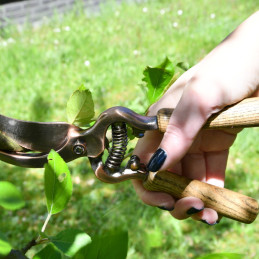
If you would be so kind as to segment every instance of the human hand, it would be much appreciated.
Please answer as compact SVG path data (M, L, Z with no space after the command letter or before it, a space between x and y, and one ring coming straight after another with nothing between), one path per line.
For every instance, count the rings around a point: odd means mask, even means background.
M259 77L259 35L254 34L259 26L259 12L257 12L240 25L237 29L199 63L180 77L159 101L150 107L148 115L155 115L160 108L175 108L164 136L158 132L147 132L144 138L139 141L134 152L140 158L143 163L148 164L149 171L165 170L222 187L224 186L224 178L229 148L236 138L237 130L201 130L202 126L211 115L221 110L226 106L237 102L247 97L258 95ZM205 208L202 201L193 197L184 198L177 201L168 194L151 192L144 189L140 181L134 180L133 183L137 193L146 204L161 207L168 210L176 219L184 219L191 216L193 219L200 220L212 225L218 221L218 215L213 209Z

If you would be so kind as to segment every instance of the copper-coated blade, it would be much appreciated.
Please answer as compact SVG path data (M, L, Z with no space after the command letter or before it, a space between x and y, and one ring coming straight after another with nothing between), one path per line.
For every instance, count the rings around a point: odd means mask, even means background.
M44 152L48 152L52 149L57 149L63 145L66 142L69 132L74 129L81 130L73 125L63 122L53 122L49 123L41 122L34 122L18 120L1 115L0 116L0 132L14 141L19 145L27 149Z

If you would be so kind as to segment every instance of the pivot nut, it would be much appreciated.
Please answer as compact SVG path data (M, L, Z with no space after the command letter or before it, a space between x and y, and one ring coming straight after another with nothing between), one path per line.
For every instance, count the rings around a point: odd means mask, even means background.
M73 148L73 152L77 155L83 155L86 151L86 149L84 145L80 144L76 144Z

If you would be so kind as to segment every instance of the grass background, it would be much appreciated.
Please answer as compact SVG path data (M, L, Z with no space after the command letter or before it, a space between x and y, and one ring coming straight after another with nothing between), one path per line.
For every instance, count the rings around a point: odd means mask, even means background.
M118 5L111 3L102 5L98 13L72 11L61 19L58 13L54 18L38 27L27 25L21 30L14 26L0 30L0 93L1 99L0 108L1 114L23 120L50 121L66 121L66 102L73 91L83 83L92 90L96 108L96 116L105 109L117 105L122 105L141 112L146 104L140 85L143 71L146 65L157 65L167 56L176 62L186 61L192 66L201 59L233 30L246 18L258 9L259 1L233 0L207 1L170 0L154 1L140 3L130 3ZM69 163L74 181L74 194L66 211L53 217L47 229L48 234L54 234L67 227L80 228L93 235L115 228L128 229L130 238L128 255L129 259L160 258L194 258L209 253L226 252L243 253L245 258L256 258L259 254L258 218L251 226L224 219L217 225L212 227L191 220L177 221L161 210L142 205L129 182L113 185L105 184L95 179L87 160L83 158ZM0 208L0 230L5 232L14 247L20 248L30 241L41 227L47 215L45 206L42 169L28 169L16 167L0 162L0 180L7 180L15 184L22 192L26 201L26 207L18 211L6 211ZM231 189L259 199L257 180L258 176L259 148L258 129L249 129L241 132L231 150L227 171L226 186Z

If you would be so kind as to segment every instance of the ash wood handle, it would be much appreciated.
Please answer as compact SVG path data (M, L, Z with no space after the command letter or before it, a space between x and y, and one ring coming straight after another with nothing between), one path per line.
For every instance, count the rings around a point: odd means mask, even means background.
M181 198L190 196L199 198L204 202L206 207L213 208L220 214L226 217L245 223L250 223L254 221L258 213L258 202L254 199L227 189L218 187L196 180L191 180L184 177L165 171L154 173L150 172L148 177L144 182L145 188L152 191L162 191L170 194L179 199ZM259 126L259 97L248 98L236 104L226 107L221 111L211 116L204 125L203 128L208 129L233 128L237 128L254 127ZM157 117L159 130L165 133L173 109L162 109L158 111Z
M218 187L196 180L192 180L175 174L167 171L160 171L155 173L149 172L148 178L143 182L144 186L147 190L156 191L160 191L168 193L179 199L186 197L196 197L200 199L205 203L205 207L212 208L222 215L229 218L245 223L252 223L257 216L258 212L258 204L256 200L247 196L241 194L227 189Z
M208 119L203 128L208 129L232 128L259 127L259 97L254 98L248 98L234 105L228 106L219 112L213 115ZM158 127L161 132L165 132L171 116L173 109L164 108L158 111L157 115Z

